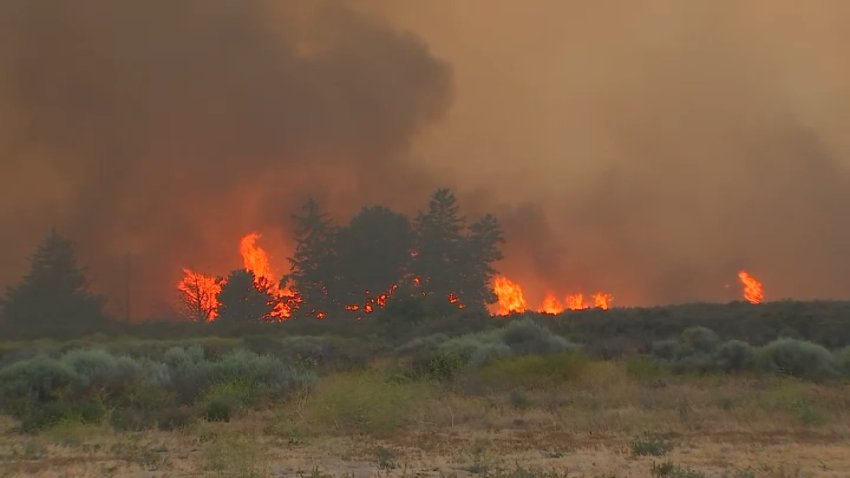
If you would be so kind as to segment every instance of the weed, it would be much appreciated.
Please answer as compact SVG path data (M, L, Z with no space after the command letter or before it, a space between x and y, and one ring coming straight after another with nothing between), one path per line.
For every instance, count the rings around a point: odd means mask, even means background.
M672 450L674 446L672 442L669 440L654 434L647 434L643 437L635 438L630 444L630 448L633 454L637 456L653 456L657 457L662 456Z

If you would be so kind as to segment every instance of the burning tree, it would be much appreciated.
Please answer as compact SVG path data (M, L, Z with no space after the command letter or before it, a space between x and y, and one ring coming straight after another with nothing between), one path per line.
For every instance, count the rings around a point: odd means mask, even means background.
M3 306L3 316L8 323L23 327L32 326L41 326L62 327L73 326L92 327L101 325L106 319L103 310L103 298L88 292L88 280L84 270L77 265L74 243L53 230L45 239L30 260L30 271L18 285L9 288Z
M254 321L267 321L272 319L278 299L269 293L269 286L262 281L258 281L253 272L249 270L241 269L230 272L218 295L219 307L219 316L218 321L229 322Z
M335 260L335 250L334 246L337 229L315 200L309 199L303 206L300 213L295 215L295 238L297 245L293 256L289 258L291 273L283 279L293 282L301 298L303 310L300 315L307 317L318 317L336 306L330 294L330 289L336 281Z
M214 320L218 317L219 300L218 296L222 289L223 279L218 277L209 276L184 268L184 276L178 284L177 288L181 293L182 311L184 316L191 321L209 322Z
M381 295L393 290L407 273L413 241L412 229L407 217L382 206L364 207L350 222L347 227L341 229L335 242L337 262L336 266L338 282L334 289L342 302L351 310L359 310L369 305L368 299L374 296L377 306Z

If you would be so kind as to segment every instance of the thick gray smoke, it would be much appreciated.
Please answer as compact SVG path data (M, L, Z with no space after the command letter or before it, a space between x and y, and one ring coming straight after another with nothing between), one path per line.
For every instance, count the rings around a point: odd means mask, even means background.
M442 115L451 101L451 67L432 56L423 42L380 20L333 2L285 2L242 0L48 1L8 0L0 3L0 110L3 196L0 222L4 268L0 282L15 281L24 268L24 258L52 224L77 241L99 287L118 299L125 285L125 258L129 252L134 302L149 305L154 298L167 302L182 265L222 272L238 264L238 236L253 229L280 224L309 193L331 204L384 200L402 193L424 197L431 187L425 171L400 159L416 133ZM271 237L265 244L273 247L280 238Z

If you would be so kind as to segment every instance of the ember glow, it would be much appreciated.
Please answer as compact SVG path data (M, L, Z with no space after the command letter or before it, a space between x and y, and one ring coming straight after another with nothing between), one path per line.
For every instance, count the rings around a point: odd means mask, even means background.
M760 304L764 300L762 283L745 271L739 271L738 276L744 287L744 297L750 304Z

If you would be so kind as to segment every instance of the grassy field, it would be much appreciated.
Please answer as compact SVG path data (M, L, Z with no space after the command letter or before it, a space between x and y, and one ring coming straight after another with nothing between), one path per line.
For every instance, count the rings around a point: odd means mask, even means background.
M648 331L640 348L620 339L606 344L551 319L517 318L454 331L444 328L406 337L371 334L301 335L279 328L274 334L159 338L96 335L86 338L0 342L0 477L182 477L308 477L437 476L623 478L733 478L850 477L850 349L841 341L828 345L792 337L748 343L749 331L726 328L722 335L701 325Z
M206 476L239 477L305 476L428 476L719 477L846 477L850 471L850 387L843 383L815 384L789 378L715 375L698 376L670 375L633 362L580 361L569 374L538 373L521 358L496 362L449 385L400 377L394 363L376 363L364 370L325 374L312 386L281 401L237 412L226 423L199 419L173 430L116 431L108 425L64 421L32 435L18 432L15 421L7 418L0 426L0 476L68 477L73 476Z

